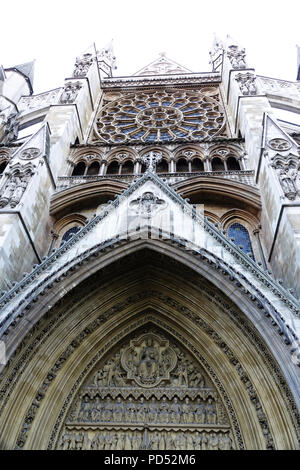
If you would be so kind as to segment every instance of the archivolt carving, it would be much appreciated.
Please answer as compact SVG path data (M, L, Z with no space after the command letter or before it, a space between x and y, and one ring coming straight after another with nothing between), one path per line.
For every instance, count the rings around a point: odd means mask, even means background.
M44 399L49 385L65 362L86 337L96 328L110 317L138 300L148 297L153 298L157 297L168 304L203 328L205 332L209 335L235 366L243 385L247 390L254 406L266 438L267 446L272 447L272 440L266 418L254 389L240 363L221 338L193 312L173 299L153 290L146 290L116 305L103 313L83 330L77 339L70 344L48 373L24 422L24 426L18 440L18 446L23 446L38 408L39 403ZM253 329L247 321L242 320L238 312L222 298L220 298L206 286L203 291L203 295L210 297L214 303L223 309L233 320L238 327L242 329L255 348L259 350L270 373L274 376L277 383L281 385L282 395L292 416L292 420L299 418L291 393L278 367ZM5 375L6 380L1 391L2 405L2 411L11 392L16 385L22 371L30 359L35 353L35 347L42 342L51 334L51 330L56 331L58 321L62 323L67 314L72 314L71 307L68 312L61 310L58 316L54 315L47 327L40 331L37 323L35 329L38 333L33 335L30 342L24 341L20 346L19 351L10 373ZM91 369L109 348L118 340L131 331L127 329L122 335L116 338L99 351L97 355L83 372L72 388L62 409L50 440L49 448L53 448L56 436L69 405L82 382ZM205 365L206 370L208 370L224 400L232 421L236 436L239 436L238 425L230 402L218 379L199 355L198 351L191 349L197 358ZM72 294L72 298L76 309L86 301L80 292L81 301ZM179 337L177 332L169 330L173 336L178 338L184 345L186 341L183 337ZM238 447L242 449L243 445L241 438L237 437ZM184 273L180 266L181 275L188 279L188 272ZM88 285L92 293L95 287L91 281ZM107 275L111 277L112 273L108 270ZM97 286L100 278L97 276ZM135 323L134 328L140 326Z

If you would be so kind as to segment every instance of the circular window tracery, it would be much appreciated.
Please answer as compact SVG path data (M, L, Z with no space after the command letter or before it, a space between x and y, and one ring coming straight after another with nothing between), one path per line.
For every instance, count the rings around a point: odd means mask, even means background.
M223 127L224 121L224 116L219 103L215 97L209 96L199 91L179 91L177 92L164 92L132 94L109 103L103 108L96 122L96 135L104 142L122 143L134 140L147 142L158 141L173 141L179 139L192 139L196 140L209 138L219 134Z

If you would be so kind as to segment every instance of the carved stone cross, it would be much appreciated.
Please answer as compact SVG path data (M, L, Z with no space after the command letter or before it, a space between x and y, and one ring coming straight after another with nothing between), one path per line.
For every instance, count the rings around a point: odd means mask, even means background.
M162 154L157 152L151 151L148 154L144 155L141 159L143 163L145 163L146 166L148 170L152 172L155 171L156 165L162 158Z

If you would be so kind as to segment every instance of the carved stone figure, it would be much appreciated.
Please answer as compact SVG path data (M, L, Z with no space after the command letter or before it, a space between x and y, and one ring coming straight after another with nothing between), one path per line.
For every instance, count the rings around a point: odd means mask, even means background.
M157 432L155 432L152 437L150 444L151 448L151 450L159 450L159 446L160 440L159 433Z
M194 450L201 450L201 436L198 431L195 433L194 440Z
M216 424L217 422L217 416L215 404L213 402L211 398L209 398L207 403L206 406L206 415L207 423L210 424Z
M166 402L166 397L164 396L159 406L159 422L162 423L168 423L169 421L169 405L167 401Z
M79 417L83 420L89 420L90 416L90 404L88 396L84 396L83 400L82 400L80 409L79 413Z
M187 397L186 396L185 401L182 406L182 417L183 423L192 423L194 418L193 413L193 411L189 401L189 398Z
M177 398L176 396L173 400L172 404L170 406L170 422L174 423L178 423L180 422L181 414L181 408Z
M60 102L63 104L70 104L74 102L79 92L82 87L82 83L80 82L67 82L65 85L64 89L60 98Z
M128 401L125 407L125 421L128 422L136 422L136 406L134 402L133 401L132 397L129 397Z
M227 434L226 434L222 436L219 436L219 450L231 450L232 448L232 442L230 436Z
M121 399L121 397L118 397L116 403L114 404L113 411L113 420L118 422L122 421L122 420L124 416L124 405Z
M155 397L152 397L151 401L148 407L148 411L149 415L148 414L149 419L150 420L148 421L153 423L157 421L158 409L156 403Z
M19 122L17 118L18 113L14 112L12 112L7 118L3 128L4 132L4 137L3 135L2 142L4 143L8 143L13 141L17 139L18 136Z
M81 57L77 57L76 59L75 66L73 74L74 77L85 77L90 67L93 62L93 58L91 53L86 53Z
M143 423L146 421L147 415L147 406L144 401L144 399L145 398L141 397L139 403L137 404L136 411L136 416L137 422Z
M297 189L295 185L295 180L297 177L297 171L293 170L290 170L284 169L280 171L280 176L279 174L280 181L284 194L288 199L293 200L296 198L297 194Z
M113 406L110 398L108 397L107 397L102 414L102 417L103 421L110 421L112 420Z
M246 63L245 56L246 58L246 53L244 48L240 49L237 45L232 45L228 47L227 51L227 55L231 63L233 69L246 68Z
M241 73L236 75L235 79L239 84L240 90L243 95L253 95L257 94L256 78L254 74L252 72L249 72L245 73Z
M194 408L194 421L197 423L202 424L206 422L206 412L205 405L201 403L201 401L198 397L197 402Z

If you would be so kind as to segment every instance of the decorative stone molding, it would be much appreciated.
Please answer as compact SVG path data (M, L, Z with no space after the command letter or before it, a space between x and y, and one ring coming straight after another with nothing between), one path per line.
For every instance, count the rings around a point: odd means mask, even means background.
M292 145L288 140L281 138L274 138L270 140L269 139L268 145L271 149L276 151L283 152L291 149Z
M19 155L18 155L21 160L31 160L36 158L40 156L41 153L39 149L37 148L27 148L22 151L21 151Z
M257 90L256 79L255 74L251 72L247 72L245 73L240 73L235 76L235 80L238 82L240 89L241 93L246 96L249 95L253 95L257 94Z

